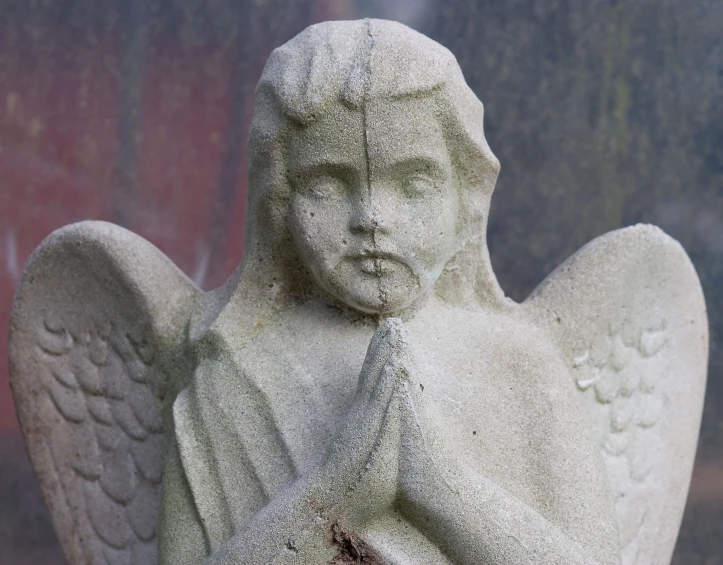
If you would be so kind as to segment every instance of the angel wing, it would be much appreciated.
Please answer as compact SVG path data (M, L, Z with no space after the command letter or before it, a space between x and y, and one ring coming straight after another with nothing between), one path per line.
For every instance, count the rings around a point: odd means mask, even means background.
M683 247L654 226L640 225L605 234L582 248L539 285L523 306L538 323L546 326L557 341L591 415L615 499L623 564L669 564L684 510L700 426L707 367L708 343L707 317L700 282Z
M183 345L188 320L199 291L154 245L124 229L104 222L81 222L56 231L43 242L28 262L15 297L11 318L9 355L11 386L30 458L43 490L56 531L70 565L156 565L156 531L167 430L172 430L167 407L191 370Z

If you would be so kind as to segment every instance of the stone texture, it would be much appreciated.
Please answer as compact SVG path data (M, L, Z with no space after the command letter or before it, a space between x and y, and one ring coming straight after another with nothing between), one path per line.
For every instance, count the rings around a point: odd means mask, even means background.
M698 278L682 248L657 228L638 226L600 237L573 256L520 305L504 296L491 269L485 236L490 199L499 168L482 131L482 105L465 83L454 57L443 47L397 23L369 20L314 26L272 54L259 85L250 142L249 210L244 264L222 289L204 295L195 290L156 249L124 231L104 224L79 224L49 237L27 267L14 310L10 357L16 396L32 456L71 562L101 554L110 562L153 563L154 504L133 509L137 487L158 480L154 464L164 447L148 441L164 429L162 411L191 379L173 405L173 435L166 468L160 532L161 563L316 563L324 562L441 563L606 563L665 562L670 559L687 491L702 406L707 355L707 322ZM85 527L83 541L69 525L75 519ZM64 372L57 359L67 356L72 372ZM106 399L109 411L89 400Z

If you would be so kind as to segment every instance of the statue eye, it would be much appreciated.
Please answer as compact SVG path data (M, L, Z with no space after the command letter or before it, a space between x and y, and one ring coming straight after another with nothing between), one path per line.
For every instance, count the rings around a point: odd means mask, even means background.
M302 182L300 186L297 186L297 191L301 194L315 199L322 200L345 196L347 192L347 184L341 179L331 175L321 175L309 178Z
M403 193L409 198L420 198L433 194L437 189L437 184L433 178L422 172L416 171L406 177L403 186Z

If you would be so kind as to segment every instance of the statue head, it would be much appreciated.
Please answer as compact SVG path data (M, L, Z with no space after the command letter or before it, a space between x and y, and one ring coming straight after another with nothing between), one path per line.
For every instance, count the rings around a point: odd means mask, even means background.
M483 106L465 82L455 58L446 48L401 24L382 20L327 22L310 27L271 54L257 88L255 110L249 141L249 202L246 221L246 254L239 274L242 288L268 289L268 295L308 293L319 289L361 312L381 314L403 311L433 287L446 299L455 300L501 296L490 266L484 236L490 199L500 166L487 144L483 132Z

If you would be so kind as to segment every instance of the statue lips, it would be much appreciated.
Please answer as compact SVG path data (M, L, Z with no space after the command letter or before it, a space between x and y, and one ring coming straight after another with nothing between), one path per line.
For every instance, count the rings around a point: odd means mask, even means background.
M378 252L365 252L351 257L352 260L360 264L360 269L363 273L372 275L381 276L388 273L390 268L390 262L395 262L413 270L406 259L402 256L394 253L384 252Z

